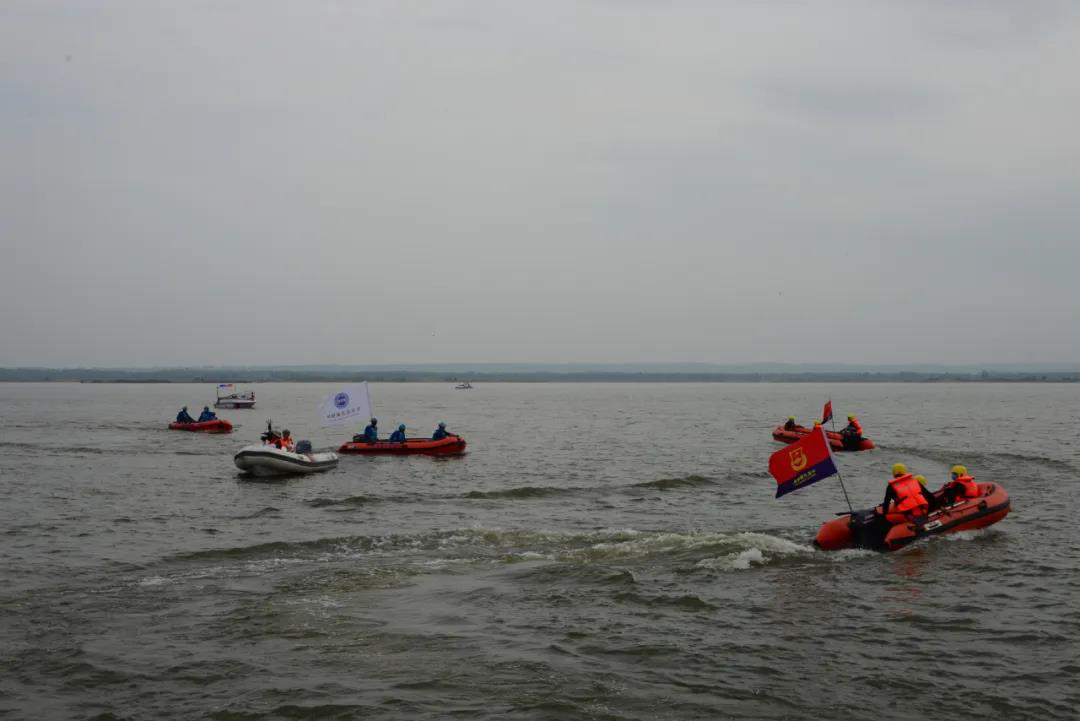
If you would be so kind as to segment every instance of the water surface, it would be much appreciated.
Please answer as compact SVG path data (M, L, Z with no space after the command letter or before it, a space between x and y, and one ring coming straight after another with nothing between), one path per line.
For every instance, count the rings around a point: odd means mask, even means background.
M319 429L314 411L328 384L259 385L257 410L219 411L239 426L230 437L166 431L180 404L196 410L213 397L212 385L0 384L0 714L10 718L745 719L905 719L925 714L947 719L1074 719L1080 700L1080 554L1073 508L1080 468L1080 387L1075 385L741 384L483 384L464 392L442 384L374 384L371 395L382 425L428 434L440 419L467 438L470 452L462 458L345 458L331 473L272 482L244 481L232 464L232 453L256 439L268 416L317 446L336 446L359 427ZM776 501L766 467L772 427L792 412L809 421L831 394L838 413L857 412L880 450L840 457L846 487L858 506L879 502L890 465L898 460L940 484L952 463L964 462L980 481L1000 481L1012 495L1014 513L994 528L926 541L897 554L815 551L809 543L819 524L845 507L839 485L830 480Z

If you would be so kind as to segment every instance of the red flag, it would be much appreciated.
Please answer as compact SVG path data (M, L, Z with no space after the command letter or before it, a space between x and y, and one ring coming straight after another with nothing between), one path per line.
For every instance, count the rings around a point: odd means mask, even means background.
M776 498L780 496L829 477L837 472L828 440L823 427L818 427L796 442L773 454L769 461L769 471L778 483Z
M833 415L832 410L831 399L826 402L823 409L822 418L822 424L826 423L832 419Z

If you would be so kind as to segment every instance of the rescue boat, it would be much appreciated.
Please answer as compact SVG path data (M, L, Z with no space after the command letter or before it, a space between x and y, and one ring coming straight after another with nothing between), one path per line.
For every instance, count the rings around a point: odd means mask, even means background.
M393 455L423 454L432 455L456 455L464 453L466 442L462 437L452 434L443 439L437 440L418 438L407 439L402 442L380 441L369 443L359 440L344 443L337 451L342 454Z
M339 461L338 454L331 452L310 452L310 443L305 447L301 441L297 445L298 451L292 451L272 445L253 445L242 448L234 457L234 463L240 469L255 476L306 474L328 470L337 466Z
M846 447L842 433L827 430L826 435L833 451L863 451L875 448L874 442L868 438L861 438L854 447ZM779 426L772 431L773 440L785 443L793 443L806 436L812 430L803 426L797 426L793 429L787 431L783 426Z
M844 515L823 523L814 540L815 546L824 550L837 550L847 548L864 548L873 550L894 551L924 537L987 527L1005 518L1011 510L1010 499L1004 488L996 483L978 483L979 495L974 498L957 499L953 504L922 517L898 523L890 523L880 514L881 506ZM940 499L942 494L940 490L933 495Z
M173 422L168 425L169 429L195 432L216 433L229 433L234 429L230 421L222 419L209 420L211 421L184 423L178 422Z

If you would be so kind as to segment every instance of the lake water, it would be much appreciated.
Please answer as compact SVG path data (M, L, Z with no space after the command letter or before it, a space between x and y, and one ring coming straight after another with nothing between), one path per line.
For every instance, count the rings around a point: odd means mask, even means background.
M1075 509L1080 469L1080 385L736 384L483 384L465 392L442 384L373 384L371 397L385 433L402 421L413 435L428 435L440 419L470 443L463 458L348 457L326 474L259 483L239 477L231 455L257 438L268 417L319 447L335 447L361 427L318 428L315 407L332 385L268 383L257 387L258 409L218 411L239 426L232 435L210 436L165 430L182 404L196 411L213 398L213 385L0 384L0 716L16 719L348 718L683 719L1076 719L1080 700L1080 554ZM1000 481L1012 497L1013 513L993 528L924 541L897 554L817 551L809 544L820 523L846 507L835 478L777 500L766 460L778 447L768 432L791 413L812 420L830 395L839 417L855 411L879 450L838 456L848 491L858 508L880 502L891 464L901 460L939 486L952 463L965 463L980 481Z

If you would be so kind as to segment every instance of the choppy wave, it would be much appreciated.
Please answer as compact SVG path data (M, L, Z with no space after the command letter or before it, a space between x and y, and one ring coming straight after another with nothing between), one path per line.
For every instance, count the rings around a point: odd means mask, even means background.
M542 498L555 496L572 495L589 489L578 487L545 487L526 486L494 491L473 491L463 494L461 498L474 499L501 499L505 498L514 499Z
M370 504L376 501L373 497L364 495L359 495L340 498L328 498L322 497L304 500L304 504L316 508L335 506L357 507Z
M565 564L612 564L667 563L691 572L698 570L745 570L782 560L797 558L831 561L877 555L867 550L826 554L806 545L773 535L755 532L699 532L681 533L628 529L608 529L585 533L469 528L416 534L336 537L294 542L276 542L195 552L166 559L170 563L244 562L297 563L349 559L393 563L418 564L432 568L455 562L516 563L541 560Z
M980 462L988 464L998 463L1032 465L1054 470L1080 474L1080 469L1067 461L1042 455L967 449L952 450L939 448L896 446L890 448L890 451L911 455L948 465L959 463L966 465L978 476Z
M649 488L661 490L669 490L681 488L691 488L704 486L715 485L716 481L708 477L699 475L691 475L683 477L663 479L632 484L633 488Z

